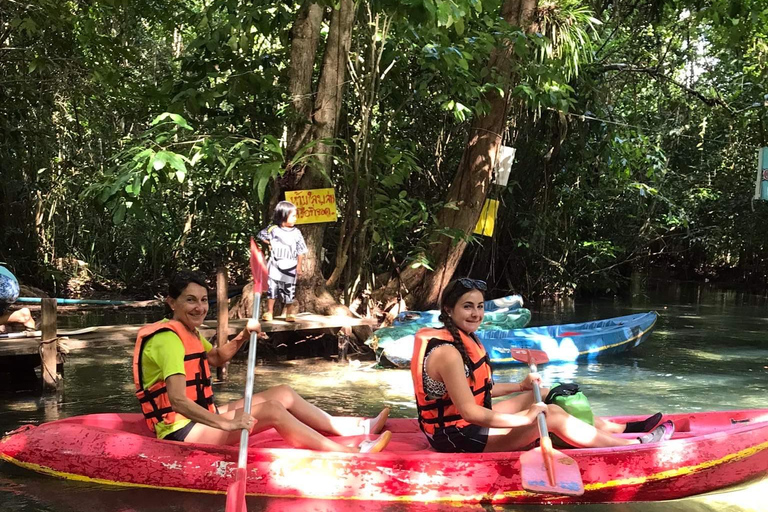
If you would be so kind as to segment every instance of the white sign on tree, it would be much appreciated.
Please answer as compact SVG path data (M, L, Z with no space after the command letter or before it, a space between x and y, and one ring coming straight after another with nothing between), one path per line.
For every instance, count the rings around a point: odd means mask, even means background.
M492 183L502 186L506 186L510 175L511 166L517 149L501 145L499 149L498 154L498 158L493 180Z

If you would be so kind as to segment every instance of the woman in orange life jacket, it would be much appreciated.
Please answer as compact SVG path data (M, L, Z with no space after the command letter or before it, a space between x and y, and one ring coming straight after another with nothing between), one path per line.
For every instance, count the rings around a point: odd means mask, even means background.
M346 452L373 452L382 450L389 441L390 433L386 432L372 440L363 441L359 446L349 446L332 441L319 432L337 436L349 436L381 433L389 412L386 408L375 418L363 420L333 417L305 400L287 385L276 386L253 394L251 415L243 415L243 399L217 407L213 403L209 364L221 366L230 360L254 331L265 338L256 319L249 320L247 328L234 338L214 348L198 331L208 312L208 287L204 278L195 272L181 271L170 281L167 303L172 313L171 318L145 327L138 334L134 356L134 378L138 397L149 428L161 439L212 444L233 444L239 440L240 430L247 428L251 433L273 428L293 446L316 450Z
M532 445L539 436L536 419L539 413L545 413L549 431L576 447L608 447L660 441L670 438L674 429L672 422L666 422L636 439L615 438L611 433L630 432L643 432L652 428L661 420L661 414L630 424L617 424L595 416L595 427L570 415L555 404L534 403L532 389L534 381L540 382L539 374L529 373L521 382L494 384L489 359L482 345L474 333L483 322L485 281L462 278L448 283L441 297L441 320L445 326L441 329L423 329L417 332L411 369L416 395L420 427L435 450L443 452L491 452L520 450ZM513 394L511 398L492 404L491 398ZM542 396L547 396L549 390L542 388Z

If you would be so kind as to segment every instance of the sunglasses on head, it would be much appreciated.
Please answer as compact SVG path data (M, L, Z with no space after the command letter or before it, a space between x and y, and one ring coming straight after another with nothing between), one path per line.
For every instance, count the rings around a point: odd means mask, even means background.
M461 278L456 281L466 289L470 290L475 289L482 291L487 291L487 286L486 281L467 278Z

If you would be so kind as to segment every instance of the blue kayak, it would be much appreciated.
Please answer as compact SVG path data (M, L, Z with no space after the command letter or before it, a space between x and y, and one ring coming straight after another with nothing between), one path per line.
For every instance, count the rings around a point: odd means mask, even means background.
M541 350L547 353L550 362L563 362L590 361L602 356L620 353L637 346L649 337L656 323L658 316L656 311L588 322L516 329L509 333L498 331L477 332L492 362L497 365L521 364L510 356L510 348L525 348Z
M439 325L439 318L440 310L429 310L427 311L404 311L399 314L392 323L395 326L410 324ZM493 312L513 312L521 308L523 304L523 298L519 295L511 295L496 299L490 300L484 302L484 309L486 313Z
M510 348L527 348L545 351L551 362L565 362L590 361L602 356L616 354L637 346L649 337L656 323L658 316L656 312L643 313L588 322L568 324L500 330L479 330L476 334L485 347L493 365L511 365L520 363L510 357ZM385 349L376 354L380 363L403 367L409 367L413 349L414 335L402 337L395 343L388 344Z

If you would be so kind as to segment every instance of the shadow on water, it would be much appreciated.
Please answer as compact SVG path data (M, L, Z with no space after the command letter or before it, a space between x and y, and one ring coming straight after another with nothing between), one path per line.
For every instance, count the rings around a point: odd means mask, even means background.
M563 303L534 309L532 325L577 322L655 310L661 315L650 341L619 357L582 364L546 365L540 369L546 386L558 381L578 381L589 397L595 412L601 415L736 409L764 407L768 389L768 347L763 334L768 326L768 302L767 298L678 283L645 282L631 298ZM373 415L384 405L390 406L394 417L416 416L409 371L402 370L374 370L366 364L342 365L316 359L264 364L256 368L256 391L278 384L289 384L309 400L333 414ZM59 480L20 469L0 462L0 512L63 512L93 510L109 512L224 511L225 496L150 490L135 490ZM110 347L72 353L67 364L64 390L59 400L32 395L0 395L0 433L22 425L95 412L136 411L131 371L132 347ZM767 479L732 489L672 502L563 506L458 506L447 504L375 504L248 498L249 511L393 511L564 511L603 512L718 511L753 512L766 510L763 497L768 491ZM218 403L241 398L245 377L244 360L235 360L230 367L230 381L214 386ZM516 367L499 369L494 374L497 382L521 380L526 370Z

